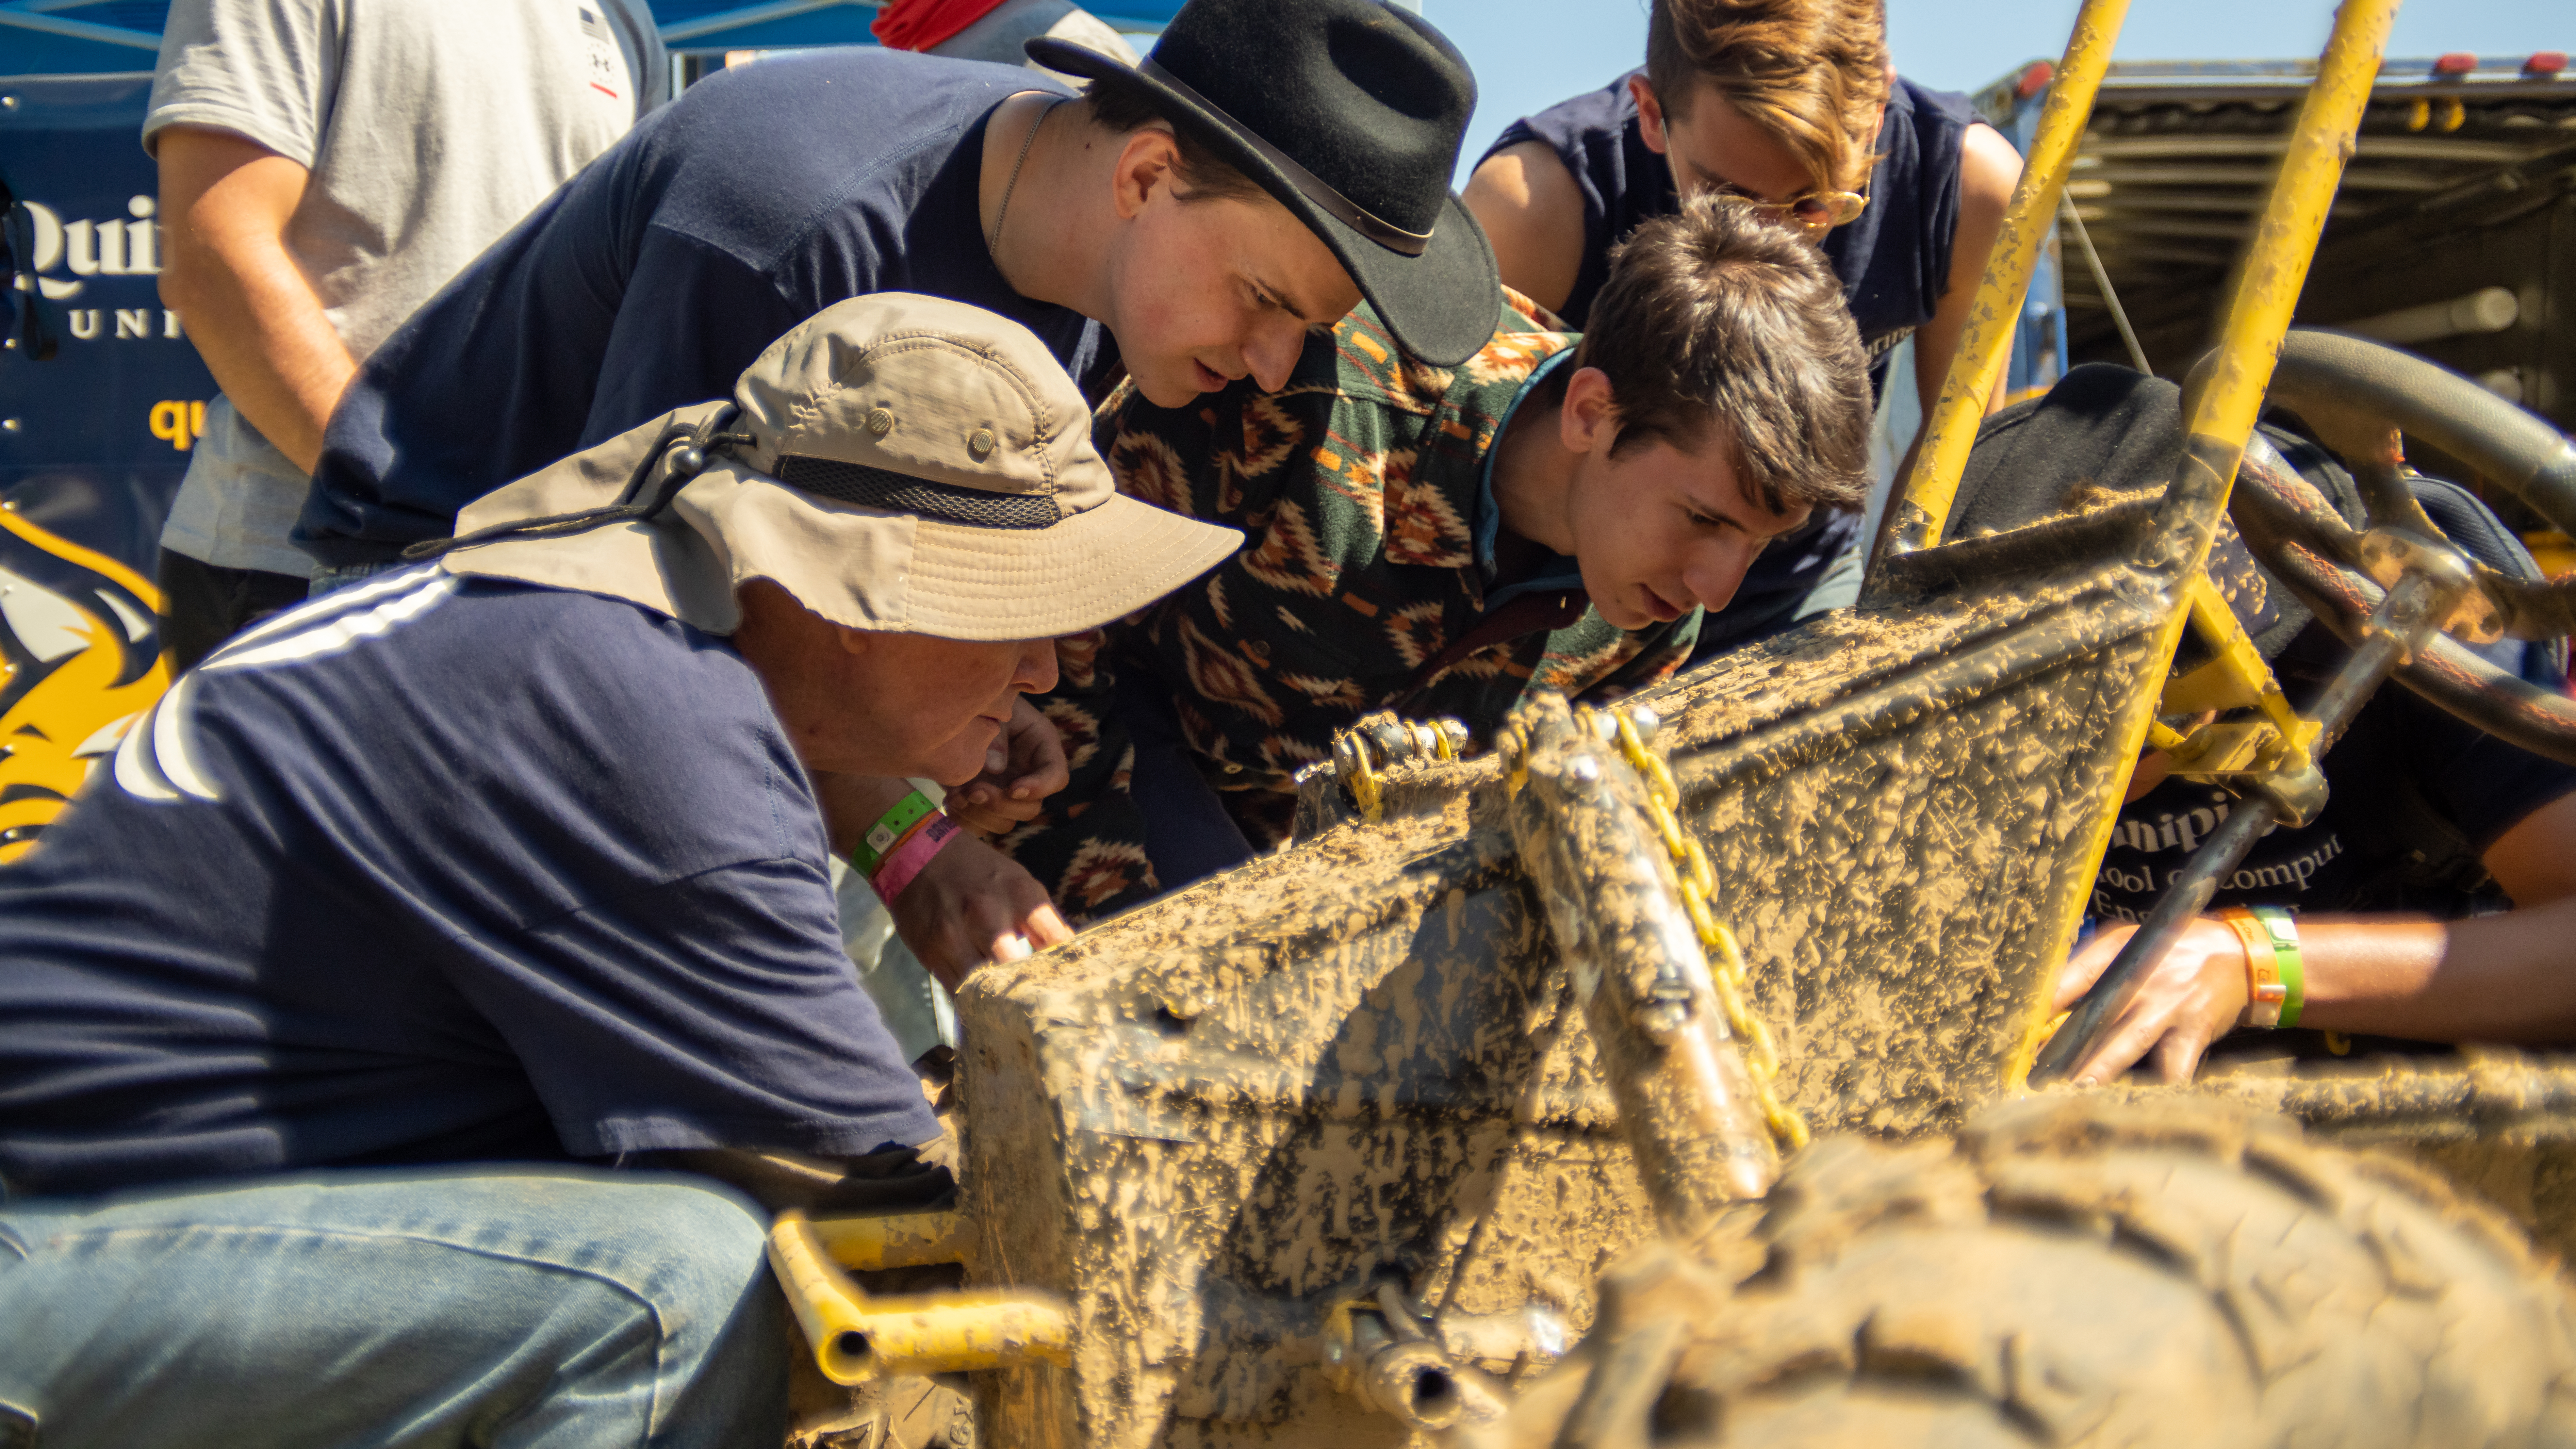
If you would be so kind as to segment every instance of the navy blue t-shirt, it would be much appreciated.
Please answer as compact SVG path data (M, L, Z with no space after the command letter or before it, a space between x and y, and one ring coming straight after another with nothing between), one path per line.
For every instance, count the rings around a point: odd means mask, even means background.
M728 643L631 604L594 595L454 576L423 566L325 597L239 637L163 696L31 854L0 872L0 1184L13 1194L84 1194L158 1182L331 1166L608 1157L631 1151L732 1145L854 1156L936 1135L919 1088L843 955L818 804L755 675Z
M641 122L445 288L368 358L335 411L295 542L329 566L392 560L407 543L448 535L462 506L530 472L676 408L732 394L742 371L785 331L836 302L877 291L912 291L980 306L1028 326L1080 380L1102 359L1107 334L1075 311L1018 296L991 262L981 230L978 191L986 118L1012 93L1065 88L1031 70L872 48L842 48L763 60L710 78Z

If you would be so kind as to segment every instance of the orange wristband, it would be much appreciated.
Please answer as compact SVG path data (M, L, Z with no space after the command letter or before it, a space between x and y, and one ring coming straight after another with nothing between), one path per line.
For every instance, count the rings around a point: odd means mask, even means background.
M2245 947L2248 977L2248 1024L2260 1028L2279 1028L2288 992L2269 928L2250 910L2241 906L2228 906L2216 912L2215 917L2230 926Z

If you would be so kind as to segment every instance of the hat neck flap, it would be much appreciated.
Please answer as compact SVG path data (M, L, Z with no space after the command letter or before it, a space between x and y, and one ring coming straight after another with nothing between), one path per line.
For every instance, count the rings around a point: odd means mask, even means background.
M500 578L623 599L714 634L731 634L740 622L726 553L683 513L675 510L651 521L631 521L553 537L505 538L443 554L439 564L452 574ZM490 493L459 512L459 536L515 523L615 504L673 427L694 428L729 405L718 400L666 414Z

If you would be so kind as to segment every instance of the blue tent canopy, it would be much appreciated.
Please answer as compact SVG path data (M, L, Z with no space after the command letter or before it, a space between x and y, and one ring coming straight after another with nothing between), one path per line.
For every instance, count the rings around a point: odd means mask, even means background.
M0 0L0 75L115 73L152 69L169 0ZM727 50L873 43L868 30L877 8L864 0L653 0L652 9L673 52L722 52ZM1121 30L1160 30L1179 7L1179 0L1104 0L1087 8Z

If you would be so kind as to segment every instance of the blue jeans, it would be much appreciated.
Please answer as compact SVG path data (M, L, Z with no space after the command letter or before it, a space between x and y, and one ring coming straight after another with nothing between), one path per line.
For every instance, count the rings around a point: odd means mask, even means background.
M329 1172L89 1200L25 1199L0 1204L0 1445L41 1444L43 1449L342 1448L349 1446L778 1446L786 1429L787 1319L764 1259L765 1216L725 1190L691 1179L579 1169L516 1168Z

